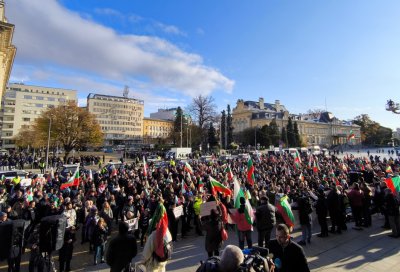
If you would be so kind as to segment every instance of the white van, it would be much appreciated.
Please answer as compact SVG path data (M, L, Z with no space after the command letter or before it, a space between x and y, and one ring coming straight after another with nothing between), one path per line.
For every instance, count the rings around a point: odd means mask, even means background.
M315 145L315 146L308 147L310 148L308 149L310 153L311 154L315 155L319 155L321 154L321 150L319 146Z

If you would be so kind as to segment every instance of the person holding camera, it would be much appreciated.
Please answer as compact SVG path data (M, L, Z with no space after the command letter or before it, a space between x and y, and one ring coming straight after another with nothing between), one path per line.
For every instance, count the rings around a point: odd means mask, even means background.
M284 224L279 224L276 228L276 239L272 240L268 243L268 247L270 254L272 253L275 266L275 271L284 272L290 272L294 271L299 272L308 272L310 271L304 251L302 247L291 239L289 228Z

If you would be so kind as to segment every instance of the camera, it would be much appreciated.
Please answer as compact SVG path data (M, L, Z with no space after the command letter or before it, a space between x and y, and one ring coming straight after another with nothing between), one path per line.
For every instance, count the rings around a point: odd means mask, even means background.
M245 258L243 262L240 266L238 271L243 272L248 272L252 271L259 272L268 272L269 270L269 264L273 263L271 259L268 257L269 251L267 248L258 247L254 247L251 249L247 249L242 251L244 252Z

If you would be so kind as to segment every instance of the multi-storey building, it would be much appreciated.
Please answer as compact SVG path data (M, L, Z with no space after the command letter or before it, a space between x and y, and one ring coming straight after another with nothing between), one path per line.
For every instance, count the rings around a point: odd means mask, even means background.
M95 115L97 120L101 127L105 137L104 142L105 145L116 145L125 144L127 145L142 142L144 108L144 101L132 98L122 97L90 93L87 98L87 105L88 111Z
M360 127L349 122L341 121L334 117L331 113L325 112L315 115L298 115L290 114L288 110L277 100L273 103L264 103L264 98L259 98L259 101L246 101L239 99L236 106L232 112L232 123L234 128L233 132L237 133L249 128L255 128L270 124L274 119L280 130L287 125L289 118L297 122L299 133L302 138L304 143L308 145L318 145L329 146L343 144L347 143L350 133L354 133L355 137L352 141L352 145L361 143L361 134Z
M158 111L154 113L150 113L150 118L154 119L165 120L175 120L175 117L177 108L171 108L169 109L158 109Z
M19 130L23 127L28 127L32 125L37 117L41 116L41 113L49 108L55 107L71 100L73 101L77 101L77 92L74 90L46 87L42 87L22 84L9 84L3 97L0 116L1 128L1 132L2 148L15 148L14 142L13 138L18 134Z
M0 104L8 82L16 52L16 47L12 44L12 40L14 29L14 25L8 23L5 14L5 4L3 0L0 0L0 63L3 65L0 65Z
M152 118L146 118L146 116L143 120L143 138L146 144L147 143L153 143L155 139L164 139L168 138L173 130L174 124L174 122L169 120L156 119Z

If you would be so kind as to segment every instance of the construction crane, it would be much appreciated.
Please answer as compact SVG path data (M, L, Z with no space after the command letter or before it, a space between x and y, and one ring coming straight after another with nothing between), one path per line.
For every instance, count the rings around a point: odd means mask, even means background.
M396 103L392 100L390 98L387 102L386 106L386 110L389 111L390 111L396 114L400 114L400 107L399 103Z

